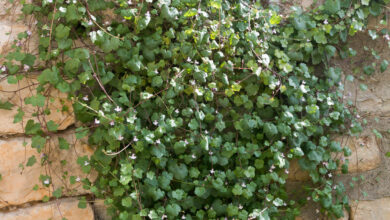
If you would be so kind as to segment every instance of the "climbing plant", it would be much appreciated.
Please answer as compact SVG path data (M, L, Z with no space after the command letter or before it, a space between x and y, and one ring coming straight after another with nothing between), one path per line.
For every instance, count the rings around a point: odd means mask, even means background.
M22 12L27 16L34 16L39 34L39 50L37 54L23 52L20 45L31 36L31 32L20 33L11 52L6 55L2 73L7 75L8 83L16 83L30 72L39 72L36 95L24 100L25 104L37 107L37 115L49 114L45 92L49 87L67 93L80 126L76 130L76 137L80 139L87 136L96 153L91 157L79 157L77 161L85 172L97 171L99 175L97 181L81 180L96 197L104 199L111 215L116 219L292 219L299 214L300 207L309 199L319 204L321 212L332 218L340 218L349 204L343 184L335 182L332 173L340 169L346 173L349 161L342 158L351 155L350 149L331 139L340 133L357 134L363 129L353 111L353 103L343 103L343 79L341 69L332 65L334 56L347 58L356 54L346 46L349 38L366 29L368 15L380 16L389 0L326 0L323 5L304 11L299 6L287 10L264 1L234 0L114 0L44 0L23 4ZM302 200L292 198L285 188L292 160L297 160L301 168L309 173L312 186L302 186L307 196ZM32 146L40 151L45 144L48 133L56 131L58 126L52 121L39 123L31 120L25 126L26 133L32 135ZM388 38L387 29L380 32L370 30L370 36L382 35ZM44 186L50 187L50 176L41 176ZM66 149L70 146L65 139L60 139L60 149ZM14 121L20 122L24 114L21 108ZM10 103L2 102L2 108L10 108ZM380 65L382 72L387 66L387 61ZM373 72L377 66L363 70ZM35 158L28 161L31 165L37 162ZM75 178L71 175L69 181L75 183ZM79 206L86 206L83 198Z

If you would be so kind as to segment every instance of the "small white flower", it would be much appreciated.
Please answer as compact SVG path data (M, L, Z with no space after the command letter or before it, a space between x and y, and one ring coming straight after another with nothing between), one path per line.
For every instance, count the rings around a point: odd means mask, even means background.
M179 114L179 110L177 109L176 108L175 113Z
M190 80L190 84L193 85L197 84L196 83L195 80Z
M385 36L384 34L384 38L389 41L390 41L390 37L387 33Z
M112 120L110 123L111 126L114 126L115 124L114 120L113 122Z
M316 209L316 213L319 213L319 211L320 210Z
M328 177L331 178L332 176L331 172L330 174L329 172Z
M133 141L136 142L139 140L136 136L134 136Z
M161 219L166 219L167 217L167 215L163 214L165 215L162 215Z
M209 155L213 155L213 152L211 151L209 151Z
M73 0L73 4L76 4L77 2L77 0Z
M135 160L137 158L135 154L134 153L128 158Z
M82 98L84 101L88 101L89 100L88 95L86 95Z
M28 36L31 36L32 34L33 33L29 30L26 32Z
M131 5L132 3L132 1L130 0L126 2L128 3L127 4Z
M122 108L118 106L114 109L116 112L121 112L122 110Z
M324 24L328 24L328 20L326 18L324 21Z
M336 184L333 188L335 191L337 188Z
M54 1L52 0L47 0L48 3L52 3Z
M244 182L240 185L244 188L246 188L246 184Z
M156 142L156 144L160 144L161 143L160 139L157 139Z
M275 169L275 166L273 165L272 164L270 168L271 170Z
M186 219L186 216L184 215L182 215L181 219Z
M210 172L212 174L216 173L215 172L214 169L211 169Z
M289 174L289 171L287 170L284 171L286 172L284 173Z
M205 134L208 134L208 132L209 131L205 130Z
M106 28L108 29L106 30L111 31L112 29L112 27L110 26Z
M50 180L49 179L46 179L45 181L44 179L44 183L45 185L49 185L50 184Z
M95 124L100 124L100 122L96 117L95 120Z
M155 126L159 126L157 125L159 124L157 120L154 120L153 123Z
M121 141L125 138L121 135L120 135L116 138L120 141Z
M77 183L78 182L80 181L80 177L78 177L75 179Z
M44 158L46 155L47 154L42 153L40 156L40 158Z
M190 143L185 139L184 141L185 145L188 145Z
M94 25L93 24L93 23L90 19L87 24L90 26Z
M193 153L191 157L194 159L196 159L196 157Z
M192 61L190 57L188 57L186 61L189 62L191 62Z
M88 166L89 164L88 160L87 162L86 160L84 163L84 166Z
M28 71L30 68L30 66L29 66L25 64L24 63L24 67L23 65L24 69L23 67L24 71Z
M59 10L60 12L65 13L66 13L67 9L63 7L60 7Z
M308 202L311 198L309 197L307 197Z

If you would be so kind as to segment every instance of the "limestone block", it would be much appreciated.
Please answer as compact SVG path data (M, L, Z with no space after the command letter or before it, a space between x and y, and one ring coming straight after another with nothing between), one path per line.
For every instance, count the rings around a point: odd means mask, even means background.
M10 110L0 109L0 136L24 133L24 127L29 119L37 121L37 117L32 115L37 109L31 105L24 105L24 99L33 96L38 82L33 75L23 78L18 84L9 84L6 79L0 80L0 101L8 101L15 106ZM52 100L48 99L47 98L46 103L50 111L49 115L40 114L40 120L47 122L51 120L60 125L57 130L61 130L65 129L74 123L75 119L71 102L67 98L67 94L61 93L57 90L51 88L47 93ZM25 113L23 121L19 123L13 123L14 119L14 115L16 115L20 106ZM67 111L62 111L64 105L67 107Z
M381 152L379 148L378 144L374 135L369 135L371 136L367 136L356 138L349 137L344 137L344 141L341 141L342 144L347 146L351 149L352 153L349 157L343 159L343 155L338 155L339 158L343 160L348 159L349 161L349 172L351 173L368 171L376 168L380 165L381 161Z
M48 203L44 203L36 205L26 208L21 208L11 212L6 212L0 213L0 219L5 220L48 220L46 219L55 220L60 220L64 219L71 220L94 220L93 212L91 207L88 203L86 208L82 209L78 208L78 199L62 199L53 201Z
M37 153L36 149L31 148L31 139L20 137L0 140L0 173L2 176L0 183L0 208L8 206L24 204L28 202L41 200L46 196L52 196L52 192L59 187L63 187L63 195L67 196L74 195L85 194L86 192L82 187L80 180L88 176L81 171L80 165L76 163L78 156L89 155L93 155L93 150L87 145L76 139L73 133L69 132L61 135L57 135L48 140L41 154ZM70 143L69 150L59 150L58 137L62 137ZM50 176L52 185L49 187L44 186L42 180L39 180L40 175ZM26 166L27 161L31 156L35 156L37 162L32 166ZM80 177L75 184L70 184L69 176ZM46 155L49 162L42 166L40 164L41 158ZM97 177L93 171L88 177L92 181ZM24 165L24 169L20 168L20 164ZM66 164L63 164L62 160L66 160ZM26 142L26 147L22 144ZM37 186L34 191L34 186Z
M107 211L107 207L104 203L104 200L102 199L98 199L100 200L95 200L92 205L93 209L95 213L95 220L112 220L112 217L108 215Z
M351 209L352 209L350 219L353 220L386 220L390 219L390 197L385 197L387 198L383 198L371 201L359 201L354 205L353 205Z

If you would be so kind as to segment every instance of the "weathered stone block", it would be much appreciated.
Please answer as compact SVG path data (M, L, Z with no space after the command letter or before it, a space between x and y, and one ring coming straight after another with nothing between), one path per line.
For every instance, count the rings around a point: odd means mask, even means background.
M93 212L91 207L88 203L86 208L82 209L78 208L78 199L60 199L48 203L44 203L36 205L26 208L21 208L11 212L6 212L0 213L0 219L5 220L45 220L49 219L54 220L61 220L65 218L68 220L94 220Z
M34 76L30 76L24 78L16 84L10 84L5 80L0 81L0 101L8 101L15 106L10 110L0 109L0 136L3 135L17 134L24 133L24 126L26 125L27 121L31 119L37 121L37 117L32 115L38 108L24 104L24 99L33 96L38 82L37 81ZM46 115L40 114L40 119L47 122L51 120L60 125L57 130L61 130L65 129L74 123L75 119L73 113L72 103L67 98L67 94L61 93L57 90L51 89L46 93L49 95L46 101L46 105L50 110L50 114ZM13 123L15 114L17 114L19 106L25 113L23 121L19 123ZM64 105L68 111L62 111ZM45 120L41 119L45 118Z
M379 148L378 144L374 135L369 135L371 136L366 136L357 138L353 137L344 137L342 143L342 144L347 146L351 149L352 153L349 157L343 159L342 155L337 156L343 160L348 159L349 161L349 172L353 173L358 172L362 172L374 169L380 165L381 161L381 152Z
M81 171L80 166L76 163L78 156L90 155L94 152L89 146L76 139L72 133L68 133L61 135L57 135L48 140L46 145L42 151L42 154L38 154L36 150L30 147L31 139L20 137L0 140L0 172L2 175L2 179L0 182L0 208L8 206L24 204L28 202L41 200L46 196L52 196L52 192L59 187L63 187L63 195L77 195L87 193L82 187L81 179L88 176ZM59 150L58 137L62 137L70 143L70 150ZM39 179L41 174L52 177L50 187L45 187ZM35 156L37 162L32 166L27 167L26 163L31 156ZM41 157L46 155L51 164L42 166L40 165ZM79 177L78 181L74 184L70 184L69 177L71 176ZM94 180L96 173L88 175ZM61 163L62 160L67 160L66 164ZM19 166L21 163L24 167L24 170ZM33 190L34 186L38 186L36 190ZM63 174L68 171L67 175ZM24 141L27 145L23 145Z
M353 204L350 219L353 220L389 220L390 218L390 199L388 196L387 198L383 198L371 201L358 201L354 206Z

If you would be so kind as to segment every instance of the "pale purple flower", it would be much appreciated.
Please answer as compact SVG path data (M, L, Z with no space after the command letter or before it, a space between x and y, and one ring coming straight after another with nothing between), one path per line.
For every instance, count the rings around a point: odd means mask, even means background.
M116 138L120 141L121 141L125 138L121 135L120 135Z
M384 38L389 41L390 41L390 37L387 33L385 36L384 34Z
M117 106L114 110L117 112L121 112L122 110L123 109L119 106Z
M131 5L133 3L131 2L133 1L129 0L127 2L127 4Z
M135 160L137 158L135 154L133 153L129 158L133 160Z
M90 19L87 24L90 26L94 25L93 24L93 23Z
M100 124L100 119L99 121L96 117L95 119L95 124Z
M179 114L179 110L177 109L176 108L175 113Z
M77 183L78 182L80 181L80 177L78 177L75 179Z
M163 214L165 215L162 215L161 219L166 219L167 217L167 215Z
M186 216L184 215L182 215L181 219L186 219Z
M43 182L45 185L49 185L50 184L50 180L49 179L45 179L47 180L43 180L45 181Z
M26 31L28 32L26 32L28 36L31 36L32 34L33 33L29 30Z
M214 169L211 169L210 172L212 174L216 173L215 172Z
M154 120L153 123L155 126L159 126L157 125L159 124L157 120Z
M84 101L88 101L89 100L88 95L86 95L82 98Z
M47 0L48 3L52 3L54 1L52 0Z
M213 155L213 152L211 151L209 151L209 155Z
M136 142L139 140L136 136L134 136L133 141Z
M286 172L284 173L289 174L289 171L287 170L284 171Z
M4 73L6 71L6 67L4 66L3 65L1 69Z
M161 143L160 139L157 139L156 142L156 144L161 144Z
M112 120L109 124L112 126L116 125L115 124L114 120L113 122Z
M188 145L190 143L185 139L184 141L185 145Z
M324 24L328 24L328 20L326 18L324 21Z

